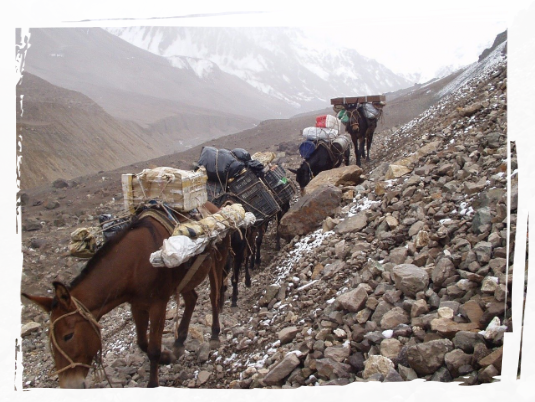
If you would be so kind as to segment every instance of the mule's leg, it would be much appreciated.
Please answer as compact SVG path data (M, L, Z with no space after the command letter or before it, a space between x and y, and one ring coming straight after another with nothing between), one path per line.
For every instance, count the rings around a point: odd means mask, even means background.
M149 379L147 387L151 388L159 386L158 367L160 363L164 364L171 361L169 352L162 352L162 337L165 321L166 306L168 302L160 301L156 301L151 307L149 314L150 321L149 338L147 353L150 364L150 370Z
M275 239L275 249L276 251L280 251L281 247L281 243L280 241L281 237L279 231L279 224L280 220L278 217L277 222L276 232Z
M359 147L359 141L357 137L356 139L356 133L355 136L352 135L353 143L354 147L354 151L356 160L356 165L360 167L361 165L361 159Z
M220 298L219 303L219 312L222 312L223 310L224 305L225 301L225 294L228 288L227 283L228 277L230 273L232 264L235 257L233 257L229 255L225 264L221 282Z
M240 232L234 232L231 237L231 248L234 255L231 262L232 266L227 268L232 270L231 282L232 286L231 307L237 307L238 290L239 276L239 271L244 260L245 252L247 248L247 230L240 229Z
M375 121L375 123L369 126L367 130L366 136L367 140L367 153L366 160L369 161L370 159L370 150L373 138L373 135L377 124Z
M184 343L186 339L188 334L188 330L191 319L198 296L195 290L193 289L186 292L182 292L181 294L184 300L184 312L177 331L177 338L174 343L174 347L173 347L175 355L177 358L183 354L185 350Z
M147 333L149 321L149 315L148 311L139 308L131 305L131 310L133 319L135 324L137 336L137 341L138 345L143 352L147 353L148 347L149 342L147 337Z
M361 154L361 157L364 158L366 157L366 139L365 135L360 139L359 150Z
M233 263L232 284L233 290L232 294L231 307L237 307L238 292L239 276L239 272L244 260L245 247L241 243L241 248L235 257ZM247 273L247 267L245 267Z
M255 259L256 253L257 237L262 228L258 227L260 228L255 228L250 230L247 237L247 241L245 253L245 258L244 262L245 268L245 282L246 286L250 287L250 278L249 269L254 270Z
M265 222L259 229L258 235L256 239L256 247L254 255L255 256L254 261L254 265L253 263L252 268L256 265L260 266L261 262L261 246L263 241L263 237L269 223L270 222Z
M217 348L219 345L220 323L219 318L220 307L219 305L220 297L219 293L223 279L223 272L222 267L218 267L215 260L209 273L210 287L210 297L212 308L212 318L211 337L210 346L213 348Z

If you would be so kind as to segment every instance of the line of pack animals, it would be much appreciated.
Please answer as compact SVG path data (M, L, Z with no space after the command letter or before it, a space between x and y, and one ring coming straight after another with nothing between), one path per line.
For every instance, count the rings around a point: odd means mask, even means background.
M148 356L150 363L148 387L158 387L158 365L170 363L184 353L184 343L197 299L196 287L209 277L212 314L211 348L218 348L220 331L219 314L223 308L227 278L232 270L232 306L237 306L239 271L244 265L246 287L251 285L249 269L260 263L260 247L268 224L275 218L278 223L296 194L296 189L283 167L275 161L275 154L267 152L250 155L244 148L229 150L204 147L194 172L165 167L146 169L138 174L123 174L122 181L126 217L114 218L110 215L101 215L99 228L79 228L71 234L70 251L72 255L89 259L83 271L68 285L53 281L54 297L21 294L50 313L49 340L60 388L84 388L86 376L91 368L103 371L101 327L98 322L102 316L124 302L130 303L137 334L137 344ZM368 158L373 135L384 104L384 95L331 99L336 116L327 115L317 117L315 126L303 130L304 141L299 148L304 163L294 173L301 189L320 171L339 166L343 161L348 165L351 139L355 149L356 163L360 165L361 156ZM162 338L168 301L173 296L184 299L184 313L177 329L173 352L162 350ZM276 249L280 249L280 239L277 232ZM344 127L351 137L340 133Z

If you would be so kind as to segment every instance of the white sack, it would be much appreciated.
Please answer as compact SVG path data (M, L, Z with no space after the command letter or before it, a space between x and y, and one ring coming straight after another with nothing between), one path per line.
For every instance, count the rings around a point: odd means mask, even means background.
M303 137L307 140L311 141L324 140L331 140L335 139L338 135L340 131L330 128L308 127L303 130Z
M326 128L334 129L335 130L340 131L338 132L342 131L345 127L341 121L340 119L339 119L335 116L331 115L327 115L326 118Z
M211 240L207 237L202 237L194 239L189 237L180 235L181 236L172 236L169 238L164 240L161 249L151 254L150 259L151 264L156 267L177 267L188 260L192 257L203 252Z

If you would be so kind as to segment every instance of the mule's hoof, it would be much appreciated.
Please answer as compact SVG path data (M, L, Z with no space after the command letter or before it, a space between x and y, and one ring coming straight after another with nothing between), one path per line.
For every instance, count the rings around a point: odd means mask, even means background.
M173 348L173 353L176 358L177 359L181 357L185 353L185 349L184 345L175 345Z
M165 350L163 351L162 351L159 362L159 364L163 365L167 365L173 363L177 360L177 358L171 351Z
M218 349L220 345L220 340L218 339L211 339L210 342L210 349Z
M246 278L245 281L245 285L247 288L251 287L251 282L250 278Z

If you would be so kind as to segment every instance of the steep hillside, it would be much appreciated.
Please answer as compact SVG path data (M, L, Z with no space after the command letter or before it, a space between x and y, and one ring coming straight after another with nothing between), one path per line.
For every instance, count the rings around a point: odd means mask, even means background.
M98 105L87 97L79 93L54 86L43 80L26 72L20 85L17 85L17 98L23 101L17 103L17 135L21 142L22 157L21 170L21 188L26 189L64 177L72 178L89 173L116 168L140 159L151 158L161 153L164 148L162 142L149 143L144 137L143 131L134 125L127 128L109 115Z
M260 269L254 272L250 289L240 284L239 309L231 309L227 300L222 316L221 347L211 351L209 345L211 311L207 288L202 286L186 344L187 352L174 363L161 368L159 384L172 387L207 388L291 388L319 385L341 385L362 381L408 381L420 378L430 381L454 382L470 385L493 382L502 369L504 332L512 329L511 275L513 268L506 252L513 250L515 229L518 192L517 171L511 173L511 201L508 205L506 159L510 156L512 169L517 169L516 154L507 155L507 59L494 53L494 63L472 73L461 85L403 126L378 131L372 150L372 161L364 166L363 182L357 185L326 186L308 196L314 202L321 192L330 192L340 200L307 234L295 236L277 253L273 247L273 227L266 235ZM95 175L26 192L22 197L23 291L45 294L53 280L68 281L79 274L86 262L67 255L68 236L77 227L96 225L95 217L102 213L121 214L123 208L119 177L121 171L138 172L154 160ZM105 369L115 387L139 387L147 384L148 360L135 343L135 332L129 307L120 306L102 318ZM57 387L57 379L46 375L53 366L47 347L48 315L25 302L22 313L25 388ZM291 130L287 119L263 123L254 131L210 142L220 148L235 143L254 150L270 149L285 157L285 167L297 167L301 161L294 145L278 141ZM164 343L168 348L173 342L173 316L183 310L173 301L169 306ZM90 387L108 387L107 381L88 379ZM174 155L174 163L193 163L183 155ZM294 207L286 216L298 217L301 211ZM507 209L511 210L511 227L507 227ZM325 208L316 202L316 211ZM515 331L523 324L514 322Z

